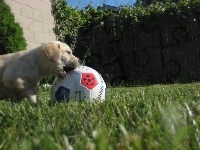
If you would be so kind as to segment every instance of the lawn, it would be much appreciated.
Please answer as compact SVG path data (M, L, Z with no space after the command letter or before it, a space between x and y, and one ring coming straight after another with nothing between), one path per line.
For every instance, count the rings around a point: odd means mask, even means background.
M59 103L52 105L49 103L50 99L49 95L50 89L45 89L39 86L39 94L42 104L38 106L31 104L26 100L21 103L13 103L4 101L0 101L0 149L5 150L62 150L66 149L83 150L133 150L174 150L178 149L183 150L195 150L200 149L200 83L193 83L191 84L152 85L151 86L131 87L121 87L115 88L111 87L107 89L107 94L105 102L99 103L75 102L63 103Z

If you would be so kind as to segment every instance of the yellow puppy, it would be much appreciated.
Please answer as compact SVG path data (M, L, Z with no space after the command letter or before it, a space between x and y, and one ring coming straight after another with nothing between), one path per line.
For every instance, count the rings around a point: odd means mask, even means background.
M56 76L60 78L64 78L67 73L63 70L63 66L75 68L79 65L79 59L72 54L72 51L68 45L64 43L57 41L51 41L53 42L48 42L34 49L26 50L14 53L4 55L0 55L0 99L7 99L19 101L26 97L33 103L39 103L39 98L38 98L36 89L39 82L43 77L48 76Z

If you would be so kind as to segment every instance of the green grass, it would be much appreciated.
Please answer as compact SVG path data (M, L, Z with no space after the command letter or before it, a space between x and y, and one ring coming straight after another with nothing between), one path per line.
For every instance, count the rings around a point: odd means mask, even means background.
M38 106L31 104L26 100L21 103L13 103L6 101L0 101L0 149L5 150L63 150L67 149L82 150L154 150L179 150L195 150L200 149L200 141L198 141L200 137L200 83L195 83L191 84L156 85L141 87L132 87L108 88L106 100L101 103L74 102L64 103L59 103L53 106L49 104L50 99L49 94L50 90L39 87L39 94L42 104Z

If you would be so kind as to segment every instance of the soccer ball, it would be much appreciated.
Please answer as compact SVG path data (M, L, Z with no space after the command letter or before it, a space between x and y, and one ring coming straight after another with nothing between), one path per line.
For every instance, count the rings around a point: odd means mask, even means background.
M101 101L105 100L106 90L106 85L101 75L95 70L89 67L85 66L79 66L79 67L75 69L68 72L67 73L67 78L63 79L56 78L52 86L52 92L51 90L53 100L57 102L61 102L65 101L68 102L71 100L81 101L86 100L92 101L97 100Z

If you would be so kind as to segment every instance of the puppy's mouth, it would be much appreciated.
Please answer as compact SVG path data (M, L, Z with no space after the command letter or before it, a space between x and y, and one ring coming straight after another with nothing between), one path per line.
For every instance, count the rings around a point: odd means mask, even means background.
M66 73L67 73L77 68L73 67L64 66L63 69Z

